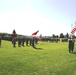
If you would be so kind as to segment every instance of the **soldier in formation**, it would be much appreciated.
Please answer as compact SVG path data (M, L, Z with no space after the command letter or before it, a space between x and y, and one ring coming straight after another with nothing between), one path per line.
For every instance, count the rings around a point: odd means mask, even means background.
M22 46L24 47L25 38L22 38Z
M12 40L13 47L16 47L16 39L15 36Z

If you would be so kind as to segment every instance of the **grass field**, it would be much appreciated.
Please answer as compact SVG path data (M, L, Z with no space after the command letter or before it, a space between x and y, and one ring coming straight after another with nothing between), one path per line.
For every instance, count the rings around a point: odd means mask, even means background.
M31 46L19 47L16 45L16 49L15 47L14 49L11 43L12 42L7 41L3 41L2 39L2 47L0 49L0 75L76 75L76 46L73 53L69 53L68 50L68 43L66 42L60 42L56 43L54 42L55 43L47 42L38 42L38 44L36 46L37 49L32 48Z

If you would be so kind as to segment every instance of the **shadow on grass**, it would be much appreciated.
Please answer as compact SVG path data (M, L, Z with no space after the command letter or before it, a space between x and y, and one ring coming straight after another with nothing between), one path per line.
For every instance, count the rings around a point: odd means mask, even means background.
M76 52L71 52L71 54L76 54Z
M33 48L39 50L43 50L43 48L38 48L34 46Z

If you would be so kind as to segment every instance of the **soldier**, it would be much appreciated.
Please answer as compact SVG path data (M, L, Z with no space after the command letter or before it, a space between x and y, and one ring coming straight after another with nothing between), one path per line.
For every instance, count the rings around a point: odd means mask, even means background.
M72 51L73 53L74 47L74 42L73 38L70 38L69 43L69 52Z
M34 38L33 36L32 43L32 47L36 47L34 45Z
M35 44L37 44L38 43L38 39L36 37L35 39Z
M15 46L16 44L16 39L15 36L12 40L13 47L17 47Z
M22 38L22 46L24 47L25 38Z
M74 49L74 44L75 40L73 38L72 41L72 53Z
M28 46L28 39L26 39L26 46Z
M32 40L30 38L30 47L32 44Z
M18 47L22 46L21 45L21 38L19 36L18 41Z

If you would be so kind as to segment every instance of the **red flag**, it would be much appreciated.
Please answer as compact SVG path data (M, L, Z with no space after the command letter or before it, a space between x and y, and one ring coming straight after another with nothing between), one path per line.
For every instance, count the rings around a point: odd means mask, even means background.
M76 30L76 22L71 31L71 34L74 34Z
M32 36L37 34L39 31L39 30L33 33L32 32Z
M16 31L14 29L12 33L12 38L16 37Z
M42 34L41 33L39 37L38 35L38 39L41 39L42 38Z

